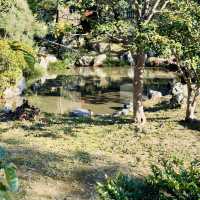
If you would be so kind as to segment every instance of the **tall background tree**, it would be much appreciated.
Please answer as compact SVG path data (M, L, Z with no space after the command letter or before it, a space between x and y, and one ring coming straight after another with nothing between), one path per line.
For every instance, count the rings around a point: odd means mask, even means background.
M158 24L158 16L167 11L167 7L171 2L168 0L145 0L141 1L139 0L135 0L105 1L97 0L99 1L86 0L79 2L83 4L85 1L90 3L94 8L94 4L95 4L98 20L96 20L94 31L97 35L101 34L110 38L124 43L128 49L130 49L135 56L135 64L133 67L134 74L133 85L134 118L134 121L140 124L145 123L146 119L143 106L143 82L144 78L143 76L146 57L146 53L151 50L155 50L161 54L166 56L170 54L170 47L167 36L163 36L159 34Z
M0 79L1 83L0 90L0 96L6 88L16 84L16 83L22 75L23 71L29 68L32 70L28 70L33 72L34 66L36 59L36 54L34 50L34 43L33 39L35 35L40 35L45 33L45 26L37 21L30 10L26 0L0 0L0 48L1 46L0 55Z
M177 64L179 68L179 71L184 80L187 85L188 96L187 97L186 118L185 116L186 121L192 121L195 117L195 110L198 97L200 93L200 6L197 0L193 0L189 1L183 0L176 0L170 9L175 10L175 12L168 12L163 15L159 18L160 27L161 29L160 33L163 35L167 35L172 42L174 51L174 55L176 56Z

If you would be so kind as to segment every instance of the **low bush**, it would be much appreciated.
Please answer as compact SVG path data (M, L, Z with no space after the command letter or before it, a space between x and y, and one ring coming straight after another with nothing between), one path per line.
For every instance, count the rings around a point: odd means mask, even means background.
M195 161L191 162L187 168L181 160L173 158L175 159L163 160L160 166L152 165L152 174L148 176L145 180L141 180L135 179L126 175L119 174L113 178L108 178L104 184L98 183L97 190L101 200L107 200L157 200L200 200L200 161Z
M48 71L51 72L55 72L53 73L59 72L57 73L62 72L63 72L67 70L68 68L68 67L64 61L60 60L61 61L58 61L54 63L50 63L48 67Z
M104 64L105 65L108 67L116 67L129 66L130 64L128 62L120 60L121 59L117 60L116 60L111 57L107 58L107 59Z
M19 187L19 182L16 173L16 168L14 164L6 162L5 160L7 156L7 153L4 148L0 147L0 199L3 200L13 200L13 195L17 192Z

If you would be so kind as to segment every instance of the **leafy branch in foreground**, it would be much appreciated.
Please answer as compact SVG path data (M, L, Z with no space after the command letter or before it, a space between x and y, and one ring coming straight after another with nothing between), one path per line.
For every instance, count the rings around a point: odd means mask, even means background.
M13 194L17 192L19 188L19 181L16 172L16 167L15 165L11 163L7 163L5 160L7 154L4 148L0 147L0 199L5 200L13 200Z
M101 200L152 200L150 199L158 200L199 200L200 196L200 161L192 161L189 167L185 167L184 162L178 159L174 158L172 159L162 161L160 166L154 165L152 167L152 175L149 175L145 180L141 179L134 178L120 173L113 178L108 178L104 184L98 183L97 187L97 191Z

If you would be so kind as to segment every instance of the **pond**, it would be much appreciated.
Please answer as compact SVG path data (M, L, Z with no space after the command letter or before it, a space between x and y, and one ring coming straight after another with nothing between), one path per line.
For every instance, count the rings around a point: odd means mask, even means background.
M38 81L31 86L29 90L29 95L26 95L30 103L39 108L44 112L60 114L67 113L72 110L78 108L90 109L96 114L110 114L119 109L125 103L132 102L132 79L133 75L131 67L113 67L95 68L83 67L81 68L75 68L73 71L60 74L58 73L48 73ZM147 96L149 89L160 91L166 96L169 92L169 87L175 78L175 75L171 72L167 72L160 70L147 69L145 72L145 77L144 96Z

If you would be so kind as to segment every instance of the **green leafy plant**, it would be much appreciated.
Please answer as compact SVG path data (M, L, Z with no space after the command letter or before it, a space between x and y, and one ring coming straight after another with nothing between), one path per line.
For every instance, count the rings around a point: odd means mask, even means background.
M13 194L17 192L19 188L19 181L16 172L16 167L15 165L11 163L7 163L5 160L7 153L4 148L0 147L0 199L3 200L13 200Z
M175 158L174 159L168 160L163 160L161 164L163 164L159 167L155 165L152 166L152 170L153 174L146 179L147 184L154 189L154 191L158 194L160 198L169 200L173 199L190 200L188 199L195 200L199 200L200 198L200 162L198 161L192 161L188 168L185 167L183 161Z
M141 181L137 181L132 178L132 177L119 173L113 178L109 178L107 179L105 184L98 183L97 186L97 192L102 200L133 200L140 199L143 184Z
M99 195L101 200L152 200L150 199L159 200L200 200L200 161L194 161L187 167L185 167L184 162L175 158L167 160L162 160L161 164L160 166L154 165L152 167L152 175L150 175L142 181L126 175L119 174L113 178L108 178L104 184L98 183L97 187L97 191Z
M0 95L2 95L3 91L7 88L15 85L17 81L21 78L22 74L23 71L28 69L32 71L34 68L36 60L36 56L34 50L29 46L23 43L9 40L0 40L0 79L1 83L0 90Z

